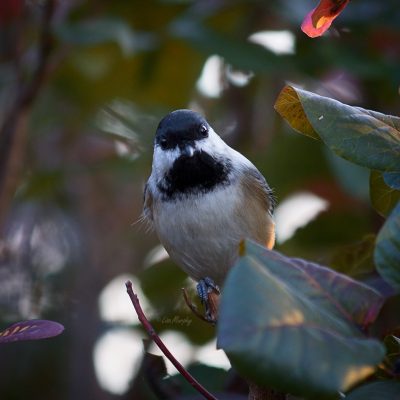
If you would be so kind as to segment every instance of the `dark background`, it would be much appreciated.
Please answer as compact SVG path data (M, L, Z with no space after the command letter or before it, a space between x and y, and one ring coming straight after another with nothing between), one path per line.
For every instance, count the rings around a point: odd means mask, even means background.
M176 108L191 108L202 112L226 141L254 162L275 190L279 204L305 193L327 209L285 241L278 241L277 249L289 255L305 257L340 269L351 264L356 250L365 249L364 271L371 267L371 234L378 230L383 221L371 207L368 196L368 171L353 166L329 153L320 143L293 132L273 110L274 101L286 82L350 104L398 115L400 107L400 13L397 1L352 0L324 37L311 40L300 31L301 20L316 5L317 1L222 1L49 1L2 0L0 7L0 120L2 127L0 142L1 189L0 214L0 328L23 319L39 318L57 320L66 327L62 336L44 341L18 343L0 346L0 399L154 399L145 380L148 370L137 373L142 357L142 341L146 336L140 329L125 292L124 280L134 275L136 289L143 290L140 297L159 332L168 331L170 349L189 363L199 348L213 338L214 328L194 319L182 303L180 287L190 285L183 274L167 260L156 264L147 257L158 243L156 237L138 222L141 213L143 186L151 170L152 140L159 118ZM251 34L262 31L287 31L294 45L293 54L277 54L247 40ZM215 54L220 57L213 75L220 89L211 97L199 89L197 84L207 59ZM130 391L112 388L99 378L101 367L114 368L119 379L133 378ZM231 75L242 71L250 80L243 86L236 85ZM276 221L286 226L294 218L292 212ZM17 137L11 144L5 140L7 129ZM307 214L296 202L293 214ZM206 364L213 358L211 351L200 361ZM99 359L100 344L109 350ZM211 372L202 379L211 385ZM225 372L213 369L213 378ZM282 51L285 46L275 39Z

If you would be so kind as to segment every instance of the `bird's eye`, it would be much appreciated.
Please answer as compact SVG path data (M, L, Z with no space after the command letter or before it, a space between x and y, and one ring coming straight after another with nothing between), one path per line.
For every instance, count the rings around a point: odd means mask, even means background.
M200 135L205 138L208 136L208 129L206 125L202 124L201 126L200 124L199 131Z
M166 149L168 145L168 142L166 138L162 138L160 141L160 145L163 150L167 150Z

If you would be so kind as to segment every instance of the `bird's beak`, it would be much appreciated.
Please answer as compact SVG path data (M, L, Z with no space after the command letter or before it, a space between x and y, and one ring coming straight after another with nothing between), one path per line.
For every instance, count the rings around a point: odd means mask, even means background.
M185 145L185 146L181 148L181 154L184 156L188 157L192 157L194 153L195 150L193 146L189 145Z

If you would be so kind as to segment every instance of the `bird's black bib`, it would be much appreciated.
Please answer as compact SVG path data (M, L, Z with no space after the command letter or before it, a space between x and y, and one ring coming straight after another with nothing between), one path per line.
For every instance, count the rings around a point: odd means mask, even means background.
M174 164L162 183L158 185L159 190L163 193L165 200L168 200L190 194L203 193L210 191L217 185L225 185L229 184L228 177L231 167L230 162L226 162L219 161L212 157L207 153L203 151L196 151L191 157L187 156L181 156L175 160Z

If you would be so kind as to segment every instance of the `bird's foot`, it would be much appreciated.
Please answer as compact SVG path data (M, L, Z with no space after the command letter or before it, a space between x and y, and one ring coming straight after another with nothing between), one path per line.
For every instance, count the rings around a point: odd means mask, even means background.
M217 321L220 290L219 288L211 278L205 277L199 281L196 287L198 295L201 301L205 308L205 317L208 322L215 324Z

